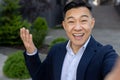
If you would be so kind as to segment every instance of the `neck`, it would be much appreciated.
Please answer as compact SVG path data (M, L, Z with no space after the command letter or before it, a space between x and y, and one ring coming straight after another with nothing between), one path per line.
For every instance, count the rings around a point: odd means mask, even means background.
M75 55L76 53L77 55L77 53L81 47L82 46L77 46L72 44L70 45Z

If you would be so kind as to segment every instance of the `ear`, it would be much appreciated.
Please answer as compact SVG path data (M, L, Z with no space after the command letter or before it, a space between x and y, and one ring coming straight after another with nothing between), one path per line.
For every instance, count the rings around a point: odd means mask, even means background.
M95 23L95 19L93 17L91 23L91 27L93 30Z

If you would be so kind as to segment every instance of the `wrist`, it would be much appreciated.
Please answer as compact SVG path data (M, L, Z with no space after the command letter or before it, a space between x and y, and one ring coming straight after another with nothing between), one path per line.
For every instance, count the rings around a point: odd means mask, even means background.
M26 50L28 54L33 54L36 50L37 52L37 48L36 47L34 48L28 49Z
M27 55L32 56L36 54L37 54L37 49L32 53L26 52Z

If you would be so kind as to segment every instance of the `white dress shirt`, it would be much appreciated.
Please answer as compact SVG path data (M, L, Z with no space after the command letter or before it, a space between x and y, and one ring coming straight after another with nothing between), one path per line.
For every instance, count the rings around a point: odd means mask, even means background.
M76 54L74 53L70 46L70 41L68 42L66 47L67 51L64 61L62 68L61 79L62 80L76 80L76 78L77 68L83 54L90 39L90 36L86 43L82 46ZM31 54L30 55L27 51L27 55L31 56L36 54L37 50L37 49Z
M91 38L89 38L86 43L82 46L76 54L74 53L70 46L70 40L68 43L66 47L67 51L64 61L62 68L61 79L62 80L76 80L77 68L83 54L90 39Z

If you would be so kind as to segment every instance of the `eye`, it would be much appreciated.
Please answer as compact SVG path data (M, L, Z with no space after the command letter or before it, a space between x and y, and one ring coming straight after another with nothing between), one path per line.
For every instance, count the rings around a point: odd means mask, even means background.
M74 23L74 21L68 21L68 23Z
M81 22L87 22L87 20L81 20Z

